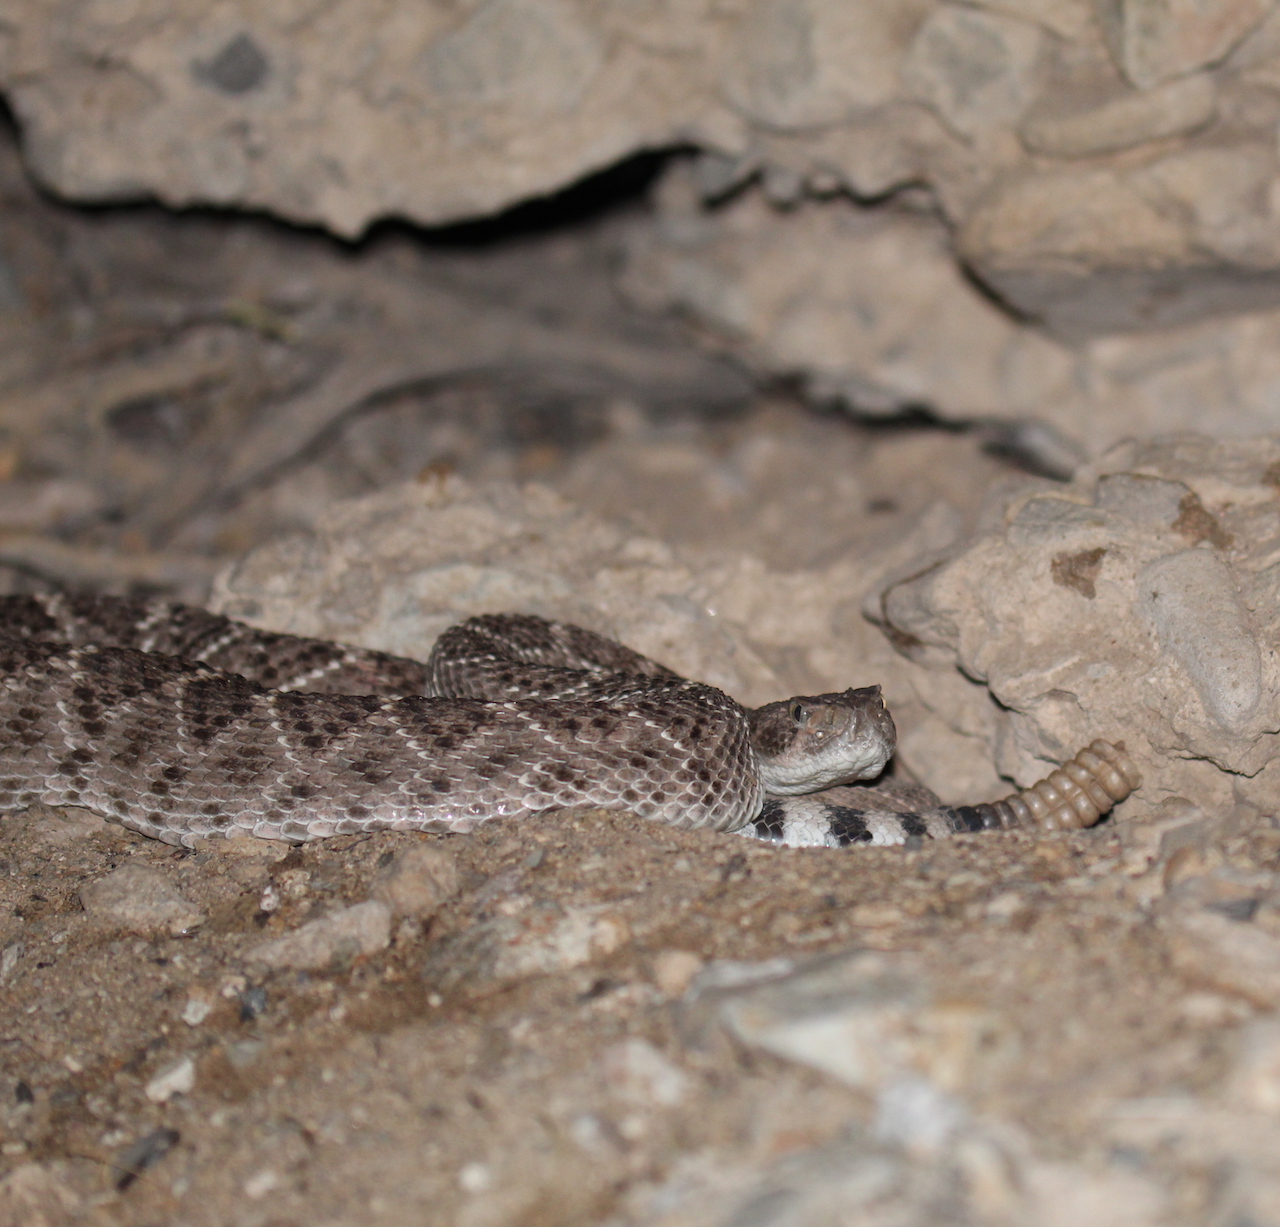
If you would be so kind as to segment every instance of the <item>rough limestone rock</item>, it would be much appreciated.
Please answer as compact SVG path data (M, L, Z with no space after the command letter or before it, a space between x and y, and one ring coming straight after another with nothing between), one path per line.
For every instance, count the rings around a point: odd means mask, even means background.
M1256 198L1272 158L1245 150L1190 154L1149 178L1182 194L1154 202L1140 193L1118 198L1111 173L1069 168L1020 181L978 207L959 236L961 246L974 243L1014 254L988 279L1006 298L1044 315L1036 286L1067 294L1054 309L1052 332L1017 322L961 272L954 259L955 237L935 214L905 204L862 206L843 197L798 200L781 210L768 201L768 180L711 209L702 200L697 163L674 167L662 182L654 225L632 230L618 288L639 307L694 317L723 348L759 371L799 378L817 400L841 403L873 415L924 406L947 418L1035 418L1095 456L1130 435L1189 430L1245 435L1272 429L1274 372L1280 325L1271 276L1217 272L1211 263L1183 272L1098 268L1090 243L1129 241L1134 259L1158 269L1178 252L1204 251L1207 234L1189 236L1178 229L1192 172L1224 195L1217 216L1231 219L1238 251L1278 250L1270 218L1241 203ZM1168 291L1143 308L1144 319L1160 328L1133 329L1132 293L1149 275ZM1182 104L1175 98L1153 100L1150 117L1168 118ZM1211 314L1231 305L1259 307L1250 313ZM1185 78L1161 89L1197 91ZM1053 139L1074 139L1064 126Z
M927 184L963 237L965 256L1020 307L1080 328L1075 304L1096 272L1112 277L1113 315L1142 324L1153 307L1181 317L1278 296L1274 243L1265 234L1280 98L1270 88L1280 31L1272 0L1127 0L1095 5L1083 0L734 0L649 0L620 7L581 0L490 0L457 8L395 0L379 5L343 0L322 10L261 0L199 8L158 0L89 5L16 0L7 7L0 77L24 130L30 165L57 191L81 200L115 200L151 194L173 204L212 203L265 208L351 236L388 214L432 223L482 214L554 189L641 149L692 144L715 154L722 189L762 172L777 199L845 189L867 200L909 185ZM1201 280L1212 289L1204 301L1174 293Z
M1276 803L1280 722L1280 663L1275 648L1280 610L1280 440L1270 436L1236 443L1182 435L1122 445L1106 455L1090 478L1064 488L1031 487L990 507L986 529L949 556L926 558L888 578L869 608L904 652L923 665L956 667L976 684L967 699L986 690L990 736L1001 770L1028 784L1044 766L1097 736L1126 740L1147 781L1130 805L1141 810L1179 793L1204 808L1229 806L1234 795L1265 808ZM922 684L917 690L944 718L972 727L972 708Z
M817 391L874 411L926 403L945 416L987 414L1067 420L1094 454L1129 432L1145 410L1154 429L1206 429L1180 333L1164 339L1167 362L1110 367L1112 355L1058 345L1002 313L963 279L954 258L1007 305L1069 344L1214 322L1197 340L1236 368L1266 361L1263 339L1239 349L1238 313L1270 335L1280 300L1280 240L1273 220L1280 194L1280 14L1271 0L731 0L644 0L621 6L582 0L486 0L460 7L342 0L323 9L257 0L200 8L159 0L81 4L12 0L0 42L0 83L20 123L28 166L53 190L82 202L139 199L260 209L352 237L388 215L430 224L483 215L564 186L642 150L694 146L701 214L667 210L626 279L649 304L681 308L731 335L763 370L803 375ZM1236 384L1218 414L1252 430L1268 386L1262 377ZM924 204L934 221L849 204L905 196ZM757 204L723 205L753 181L779 213L770 223Z

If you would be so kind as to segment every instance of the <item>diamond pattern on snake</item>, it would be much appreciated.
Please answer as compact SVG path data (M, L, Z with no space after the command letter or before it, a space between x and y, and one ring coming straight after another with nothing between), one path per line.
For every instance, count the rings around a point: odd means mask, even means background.
M0 597L0 810L46 804L81 806L148 836L185 847L202 838L243 833L293 842L374 830L468 831L491 817L517 818L560 807L590 806L627 811L676 826L732 832L789 846L889 845L965 832L1028 825L1044 828L1090 825L1141 783L1122 743L1097 741L1035 787L988 805L946 806L925 789L900 784L856 785L881 775L895 748L896 733L877 686L788 699L748 710L716 688L686 679L612 640L582 628L521 614L480 615L444 632L425 663L322 641L266 632L193 607L98 596L49 595Z

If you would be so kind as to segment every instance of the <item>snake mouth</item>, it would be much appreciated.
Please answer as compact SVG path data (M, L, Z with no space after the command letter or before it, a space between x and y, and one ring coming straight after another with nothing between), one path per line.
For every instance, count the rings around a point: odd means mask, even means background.
M801 696L764 706L750 713L753 742L765 791L777 795L798 795L880 774L896 747L896 728L883 702L879 685L814 696Z

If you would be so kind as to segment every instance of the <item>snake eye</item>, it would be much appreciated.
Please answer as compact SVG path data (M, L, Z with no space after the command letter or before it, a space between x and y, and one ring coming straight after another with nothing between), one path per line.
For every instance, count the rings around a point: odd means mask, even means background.
M803 724L807 722L809 714L803 705L799 703L795 703L791 710L792 717L797 724Z

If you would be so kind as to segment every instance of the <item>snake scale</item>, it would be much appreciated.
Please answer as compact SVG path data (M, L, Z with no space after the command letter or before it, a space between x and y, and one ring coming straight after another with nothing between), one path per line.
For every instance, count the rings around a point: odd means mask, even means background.
M1141 782L1122 747L1099 741L1033 788L993 804L947 807L926 790L903 785L851 786L880 774L896 746L895 728L876 687L792 698L749 711L712 686L693 682L607 638L573 626L520 614L482 615L444 632L425 663L323 641L265 632L198 608L99 596L49 595L0 597L0 810L47 804L83 806L142 834L187 847L199 838L242 833L294 842L379 829L465 831L486 819L581 805L626 810L676 826L729 831L793 846L884 844L1015 825L1087 826Z

